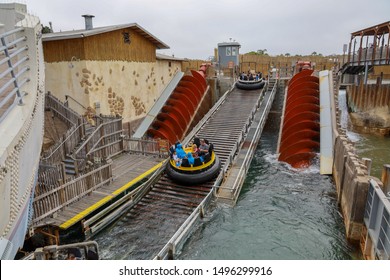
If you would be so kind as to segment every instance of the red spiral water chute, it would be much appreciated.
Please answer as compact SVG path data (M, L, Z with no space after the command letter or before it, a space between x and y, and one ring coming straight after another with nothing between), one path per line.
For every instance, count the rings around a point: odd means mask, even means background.
M208 66L207 64L202 64L199 71L195 71L191 70L191 75L184 75L168 99L160 112L148 130L147 133L150 137L155 138L167 139L171 144L181 140L185 135L187 129L196 113L196 109L202 100L204 94L206 93L207 85L205 77Z
M319 85L319 81L318 77L312 76L313 70L308 70L304 69L293 77L290 81L288 85L282 130L279 149L279 160L289 163L292 167L297 168L308 167L319 150L320 143L320 126Z

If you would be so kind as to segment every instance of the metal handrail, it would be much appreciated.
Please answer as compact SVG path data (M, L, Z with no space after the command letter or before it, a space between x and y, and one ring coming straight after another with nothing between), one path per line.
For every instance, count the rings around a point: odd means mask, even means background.
M87 238L89 238L93 235L99 232L106 224L111 223L114 218L119 216L125 211L129 209L138 203L144 196L148 192L149 192L155 183L159 178L166 167L168 160L165 160L159 168L155 170L149 179L138 187L111 204L96 215L91 217L87 220L83 221L84 228L87 228L86 233ZM105 218L101 219L102 216L107 215L105 214L109 215Z
M59 252L66 251L63 253L67 253L67 250L71 248L76 248L80 250L84 251L84 255L85 259L88 259L88 251L92 249L89 248L93 248L93 250L96 255L97 259L100 259L99 254L99 247L97 241L86 241L82 242L74 243L62 245L52 245L46 246L42 248L37 248L33 253L22 259L27 260L50 260L56 259L54 260L60 259Z
M0 38L4 37L8 37L8 36L12 35L21 31L24 31L24 29L25 28L22 27L18 28L5 32L4 33L0 35ZM5 49L1 49L0 47L0 51L4 50Z
M383 259L390 260L390 223L389 219L390 215L390 203L389 199L383 192L376 181L373 179L369 179L369 187L366 204L364 217L364 221L367 228L368 233L373 243L374 250L376 254L379 259Z
M86 107L73 97L69 95L65 95L65 97L66 101L64 102L68 102L68 98L69 98L75 102L77 104L83 108L83 109L88 110L88 108ZM104 119L100 116L95 114L94 117L98 118L103 121Z
M94 131L86 140L75 152L73 156L75 160L77 158L77 154L88 144L95 135L103 126L116 122L121 121L120 119L116 119L114 120L100 124Z
M217 189L220 188L220 185L226 173L228 167L233 159L230 155L224 167L221 171L215 181L211 191L210 192L195 209L191 214L175 233L166 244L154 258L155 260L160 259L164 259L168 256L174 251L176 246L180 243L183 238L191 229L191 227L199 215L203 215L203 210L208 204L211 199L215 194ZM189 136L186 139L191 135L194 136L199 129L193 129ZM271 93L276 90L277 83L276 82L271 92ZM220 104L214 108L215 110L225 101L221 100ZM214 113L211 112L206 120ZM226 98L226 94L230 91L227 91L224 96L224 99ZM237 142L236 145L240 145ZM214 111L213 109L209 111ZM259 131L259 128L256 130Z
M202 212L204 208L204 206L208 204L212 197L214 192L210 191L209 193L196 208L180 227L170 239L166 244L154 258L155 260L160 259L164 259L169 255L169 251L174 250L176 245L179 244L183 236L189 232L191 228L191 226Z
M261 128L260 124L256 129L254 136L251 141L249 150L248 151L245 156L243 163L241 167L234 183L233 186L234 192L233 190L234 197L240 188L236 188L236 184L238 183L238 180L242 180L242 176L245 171L246 173L246 170L248 166L247 165L250 161L250 155L252 154L256 147L253 144L257 136L260 132L260 126ZM273 88L271 91L270 95L271 95L275 94L277 83L275 83ZM266 112L265 111L262 113L262 117L259 119L263 119ZM268 103L272 101L269 98ZM269 104L265 105L268 106L268 105Z
M9 100L10 99L13 97L14 97L14 95L18 90L18 88L14 88L0 103L0 108L4 106ZM31 80L29 78L25 78L27 79L23 79L19 84L19 87L21 87L25 84ZM20 100L19 96L18 99Z
M226 172L223 168L217 177L211 190L209 193L195 209L191 214L175 233L166 244L154 258L155 259L165 259L169 255L169 251L173 249L176 245L180 243L182 238L191 230L191 226L195 221L199 215L202 215L204 207L206 207L213 196L214 196L222 181ZM231 88L225 92L223 96L219 99L209 111L202 119L192 130L182 142L186 146L206 122L221 106L225 101L228 95L234 87L234 83ZM227 165L225 162L225 166Z
M44 161L48 159L61 147L62 147L63 144L72 136L73 136L74 133L78 131L78 129L82 126L86 124L84 122L82 123L76 127L75 127L73 132L67 137L58 145L56 149L55 149L50 153L51 154L43 158L40 159Z
M74 98L73 97L69 95L65 95L65 100L68 101L68 98L72 99L72 100L82 107L83 109L88 110L88 108L87 108Z
M107 134L103 136L101 136L91 148L91 150L86 154L87 156L94 152L95 152L107 146L107 145L104 146L96 148L96 147L102 140L102 139L118 134L122 134L123 130L124 129L117 131L116 131L109 134ZM108 145L113 144L111 143L109 144Z
M20 71L12 78L7 82L0 88L0 95L2 94L5 89L9 87L12 83L14 83L19 80L17 79L19 78L26 72L31 69L27 66ZM14 71L13 70L12 67L10 72Z
M218 109L225 101L227 97L228 93L232 92L230 91L234 88L234 84L233 87L225 92L224 94L204 116L201 120L184 139L183 142L182 140L183 145L187 145L190 141L196 134L200 129L206 122Z
M3 52L5 57L0 61L0 65L6 64L7 69L0 73L0 79L2 79L8 75L10 75L11 78L0 87L0 95L4 96L0 104L0 108L4 107L8 104L8 108L5 108L4 111L0 117L0 122L5 119L8 114L16 105L16 100L19 105L23 105L23 98L24 94L21 93L21 87L31 80L27 77L20 81L19 80L26 72L30 70L30 66L26 66L18 71L16 71L20 65L28 60L28 55L21 58L16 61L12 62L12 59L22 53L28 51L28 46L19 47L18 49L14 50L13 49L16 45L22 42L27 40L27 37L22 35L23 36L18 37L11 42L7 42L6 38L10 36L24 31L24 27L21 27L4 33L0 35L0 39L1 43L0 52ZM12 97L16 97L14 101L10 105L9 103Z
M7 68L9 69L5 71L1 74L0 75L0 79L4 78L7 75L11 73L13 69L14 68L18 67L21 64L30 59L28 58L30 57L26 56L24 57L15 63L13 64L13 68L11 68Z

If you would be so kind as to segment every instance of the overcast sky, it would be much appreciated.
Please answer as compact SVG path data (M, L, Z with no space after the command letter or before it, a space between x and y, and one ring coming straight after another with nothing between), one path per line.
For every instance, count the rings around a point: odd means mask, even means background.
M94 27L128 23L137 23L171 48L167 50L160 50L158 52L182 58L201 59L206 59L213 54L214 48L221 42L227 42L231 38L241 44L240 54L265 48L269 54L274 55L289 53L293 55L298 54L304 55L316 52L324 55L343 54L343 44L349 43L350 33L390 20L390 0L231 0L110 0L106 1L94 0L14 0L20 3L26 4L29 12L39 17L43 25L48 25L51 20L55 32L84 28L84 19L80 15L87 14L94 15L93 23Z

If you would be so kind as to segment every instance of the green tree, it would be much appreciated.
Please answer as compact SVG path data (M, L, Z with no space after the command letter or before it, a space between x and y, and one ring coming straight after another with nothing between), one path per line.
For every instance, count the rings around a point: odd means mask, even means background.
M259 49L258 51L257 49L257 54L262 55L269 55L267 53L267 49Z
M48 33L52 33L53 32L51 28L47 26L43 26L42 24L42 32L43 34Z

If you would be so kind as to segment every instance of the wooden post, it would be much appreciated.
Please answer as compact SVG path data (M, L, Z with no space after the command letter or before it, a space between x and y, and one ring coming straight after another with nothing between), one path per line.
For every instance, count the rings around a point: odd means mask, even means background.
M169 245L168 253L168 257L167 255L168 260L173 260L174 258L174 246L171 242Z
M369 175L370 177L371 168L372 164L372 160L368 158L362 158L364 164L367 168L368 177Z
M383 191L387 197L388 196L390 195L390 164L386 164L382 166L384 167L383 168L382 173L381 180L383 184Z
M108 170L108 178L112 178L113 174L112 173L112 165L113 161L112 159L108 159L107 162L108 165L109 163Z
M119 144L120 146L120 151L123 152L124 150L124 135L121 134L123 134L122 132L119 136L121 140ZM123 131L123 125L122 120L119 120L119 128L118 132L119 130Z
M62 159L66 159L65 158L68 154L66 147L66 144L64 143L62 143L62 147L63 153ZM64 136L63 135L60 139L60 141L63 141L64 140Z
M61 172L63 183L66 183L67 179L66 171L65 167L65 163L63 162L61 162Z
M100 132L100 136L102 140L100 146L104 146L106 142L104 137L105 135L104 124L102 127L101 125ZM102 149L102 158L104 158L104 160L107 156L107 147Z
M339 192L337 201L340 206L341 204L343 193L344 183L346 170L347 158L349 158L345 155L344 154L343 159L342 170L340 178L341 178L340 183Z
M79 136L81 140L84 136L83 126L81 126L82 122L83 122L81 118L78 118L77 120L77 124L79 128L78 127L79 135Z
M79 173L78 160L76 159L75 158L74 163L75 175L77 176Z
M202 205L199 210L200 219L201 217L203 219L205 215L204 207Z

